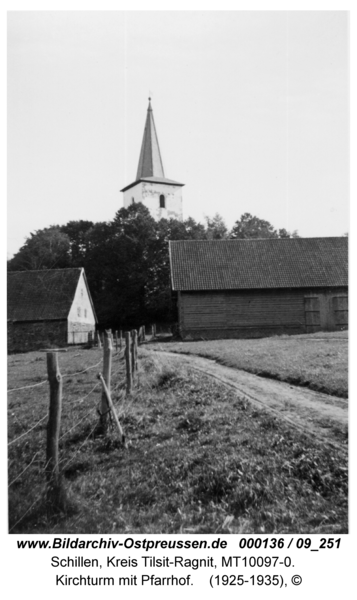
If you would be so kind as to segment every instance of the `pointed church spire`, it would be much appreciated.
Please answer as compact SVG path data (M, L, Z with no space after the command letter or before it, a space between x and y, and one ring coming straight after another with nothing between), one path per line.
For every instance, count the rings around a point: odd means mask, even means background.
M147 177L157 177L164 178L165 176L156 131L151 103L151 98L149 98L149 103L148 107L143 139L141 149L136 180Z

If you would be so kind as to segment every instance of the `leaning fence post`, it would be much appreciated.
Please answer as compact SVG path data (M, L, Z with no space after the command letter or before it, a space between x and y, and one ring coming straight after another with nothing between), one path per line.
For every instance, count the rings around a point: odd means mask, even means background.
M99 373L98 376L102 384L103 390L103 392L106 396L107 402L113 415L115 421L119 432L121 442L125 445L125 437L118 417L113 404L110 393L107 387L103 377L101 373Z
M120 350L122 350L122 330L120 330L119 333L119 342Z
M126 331L128 332L125 332L125 339L126 345L125 349L126 369L126 377L127 389L127 393L131 393L132 385L132 373L131 366L130 345L130 332Z
M112 359L112 354L113 348L111 335L109 331L105 331L104 336L103 363L103 375L106 386L110 394L111 377ZM103 433L106 433L108 426L108 414L109 408L106 395L103 390L101 400L101 415L100 420L102 427Z
M57 352L47 352L47 367L50 390L50 394L49 417L47 427L47 444L46 465L45 469L48 487L47 490L47 499L48 505L51 510L59 510L63 508L65 497L64 491L62 488L59 467L59 449L58 449L61 420L62 400L62 379L58 365L58 356Z

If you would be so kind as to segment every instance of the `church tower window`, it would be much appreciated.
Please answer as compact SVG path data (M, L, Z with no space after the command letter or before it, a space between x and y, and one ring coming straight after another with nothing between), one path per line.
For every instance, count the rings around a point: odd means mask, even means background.
M166 207L165 204L165 197L162 193L160 196L160 208L164 208Z

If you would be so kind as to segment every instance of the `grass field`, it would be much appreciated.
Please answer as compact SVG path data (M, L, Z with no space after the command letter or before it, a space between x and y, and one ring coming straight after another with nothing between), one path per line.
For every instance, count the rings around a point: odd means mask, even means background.
M242 369L255 374L276 379L300 386L306 386L317 391L342 397L348 397L348 332L335 332L331 333L319 333L311 335L291 336L284 336L256 339L199 341L191 342L169 342L162 345L162 349L170 351L188 354L196 354L200 356L213 359L226 366Z
M347 533L347 460L344 453L318 444L262 410L254 409L248 402L203 374L184 369L173 370L152 353L141 355L139 379L133 395L125 398L122 393L124 380L123 361L116 354L113 367L113 395L128 442L127 450L120 446L114 428L106 439L96 431L100 393L96 378L100 365L83 373L78 372L100 361L100 350L72 350L59 356L61 370L64 375L62 431L60 445L61 468L68 501L66 511L55 516L46 513L44 497L45 483L44 474L48 401L48 384L9 393L9 506L10 530L14 533L255 533L266 532ZM33 385L46 379L45 354L30 353L9 357L9 388ZM27 433L41 419L40 423Z

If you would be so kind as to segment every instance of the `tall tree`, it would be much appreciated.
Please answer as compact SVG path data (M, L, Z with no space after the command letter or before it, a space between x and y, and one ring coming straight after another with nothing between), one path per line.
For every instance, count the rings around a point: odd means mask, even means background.
M62 268L70 266L70 241L68 235L61 231L60 226L51 226L30 234L25 243L10 261L8 266L10 270L32 270Z
M169 251L169 241L206 239L206 229L201 223L197 223L193 218L189 218L184 221L180 221L175 219L162 219L156 223L156 239L152 244L150 276L146 290L146 301L147 309L153 320L170 321L174 319L176 308L171 291Z
M70 221L59 229L68 236L70 243L69 255L72 266L82 266L83 261L85 258L87 250L87 243L86 234L95 224L91 221L80 220L78 221Z
M228 236L228 230L224 221L222 217L217 213L212 217L205 216L206 224L206 239L226 239Z
M298 237L297 231L290 233L283 229L277 230L267 221L261 219L248 213L244 213L239 220L236 221L230 233L229 237L232 239L277 238L281 238Z
M147 320L146 295L152 261L153 245L156 239L156 223L145 206L140 203L134 203L127 208L123 208L118 211L113 221L110 225L111 229L109 236L98 260L99 264L103 265L102 274L103 279L102 288L106 295L105 306L105 318L118 322L124 322L131 326ZM104 307L102 313L104 319Z

